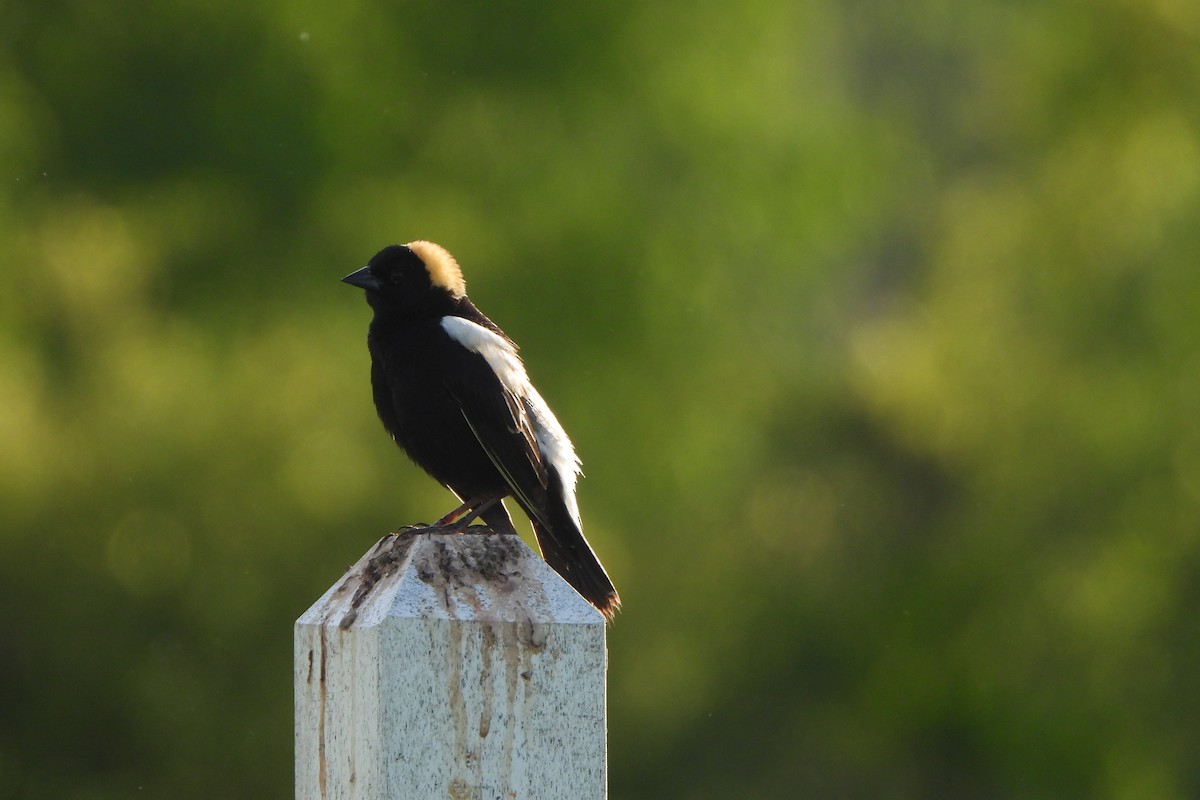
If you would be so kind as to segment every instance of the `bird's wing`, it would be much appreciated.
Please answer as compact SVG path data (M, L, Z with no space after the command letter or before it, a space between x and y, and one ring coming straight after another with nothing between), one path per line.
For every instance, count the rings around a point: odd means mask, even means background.
M513 344L503 337L469 320L449 315L441 321L442 329L469 352L459 367L445 374L446 385L476 437L522 507L534 517L544 513L549 482L548 467L538 443L542 425L529 399L536 396Z

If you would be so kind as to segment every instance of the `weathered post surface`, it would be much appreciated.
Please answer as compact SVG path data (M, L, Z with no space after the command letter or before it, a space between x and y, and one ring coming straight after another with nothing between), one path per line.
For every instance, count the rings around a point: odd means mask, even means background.
M472 532L463 534L418 532L386 536L295 622L296 795L297 799L448 800L599 800L606 797L606 647L604 619L516 536Z

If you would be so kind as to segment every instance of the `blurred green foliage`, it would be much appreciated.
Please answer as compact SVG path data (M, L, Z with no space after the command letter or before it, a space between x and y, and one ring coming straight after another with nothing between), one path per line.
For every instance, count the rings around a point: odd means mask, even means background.
M369 404L363 298L336 282L384 244L426 237L447 245L464 265L473 298L522 344L531 372L575 439L589 476L580 489L585 521L627 604L610 634L611 784L614 798L1200 797L1200 268L1200 6L1190 0L946 4L845 2L434 4L49 0L3 5L0 44L0 796L38 798L278 798L291 794L291 621L386 529L444 513L452 500L393 450Z

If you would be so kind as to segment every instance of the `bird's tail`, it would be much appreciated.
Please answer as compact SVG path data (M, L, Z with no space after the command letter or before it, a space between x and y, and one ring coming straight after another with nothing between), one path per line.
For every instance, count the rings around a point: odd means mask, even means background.
M606 619L611 620L619 609L621 603L618 593L599 560L585 538L580 528L561 501L554 497L549 504L550 508L540 521L536 516L531 519L533 527L543 558L557 572L582 596L602 613Z

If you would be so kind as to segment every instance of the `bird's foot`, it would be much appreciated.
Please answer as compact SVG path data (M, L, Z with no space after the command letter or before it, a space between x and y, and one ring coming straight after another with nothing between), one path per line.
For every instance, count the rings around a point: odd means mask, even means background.
M453 511L433 523L419 523L403 525L393 531L391 535L410 535L427 532L461 533L471 526L473 522L503 499L504 494L471 498Z

